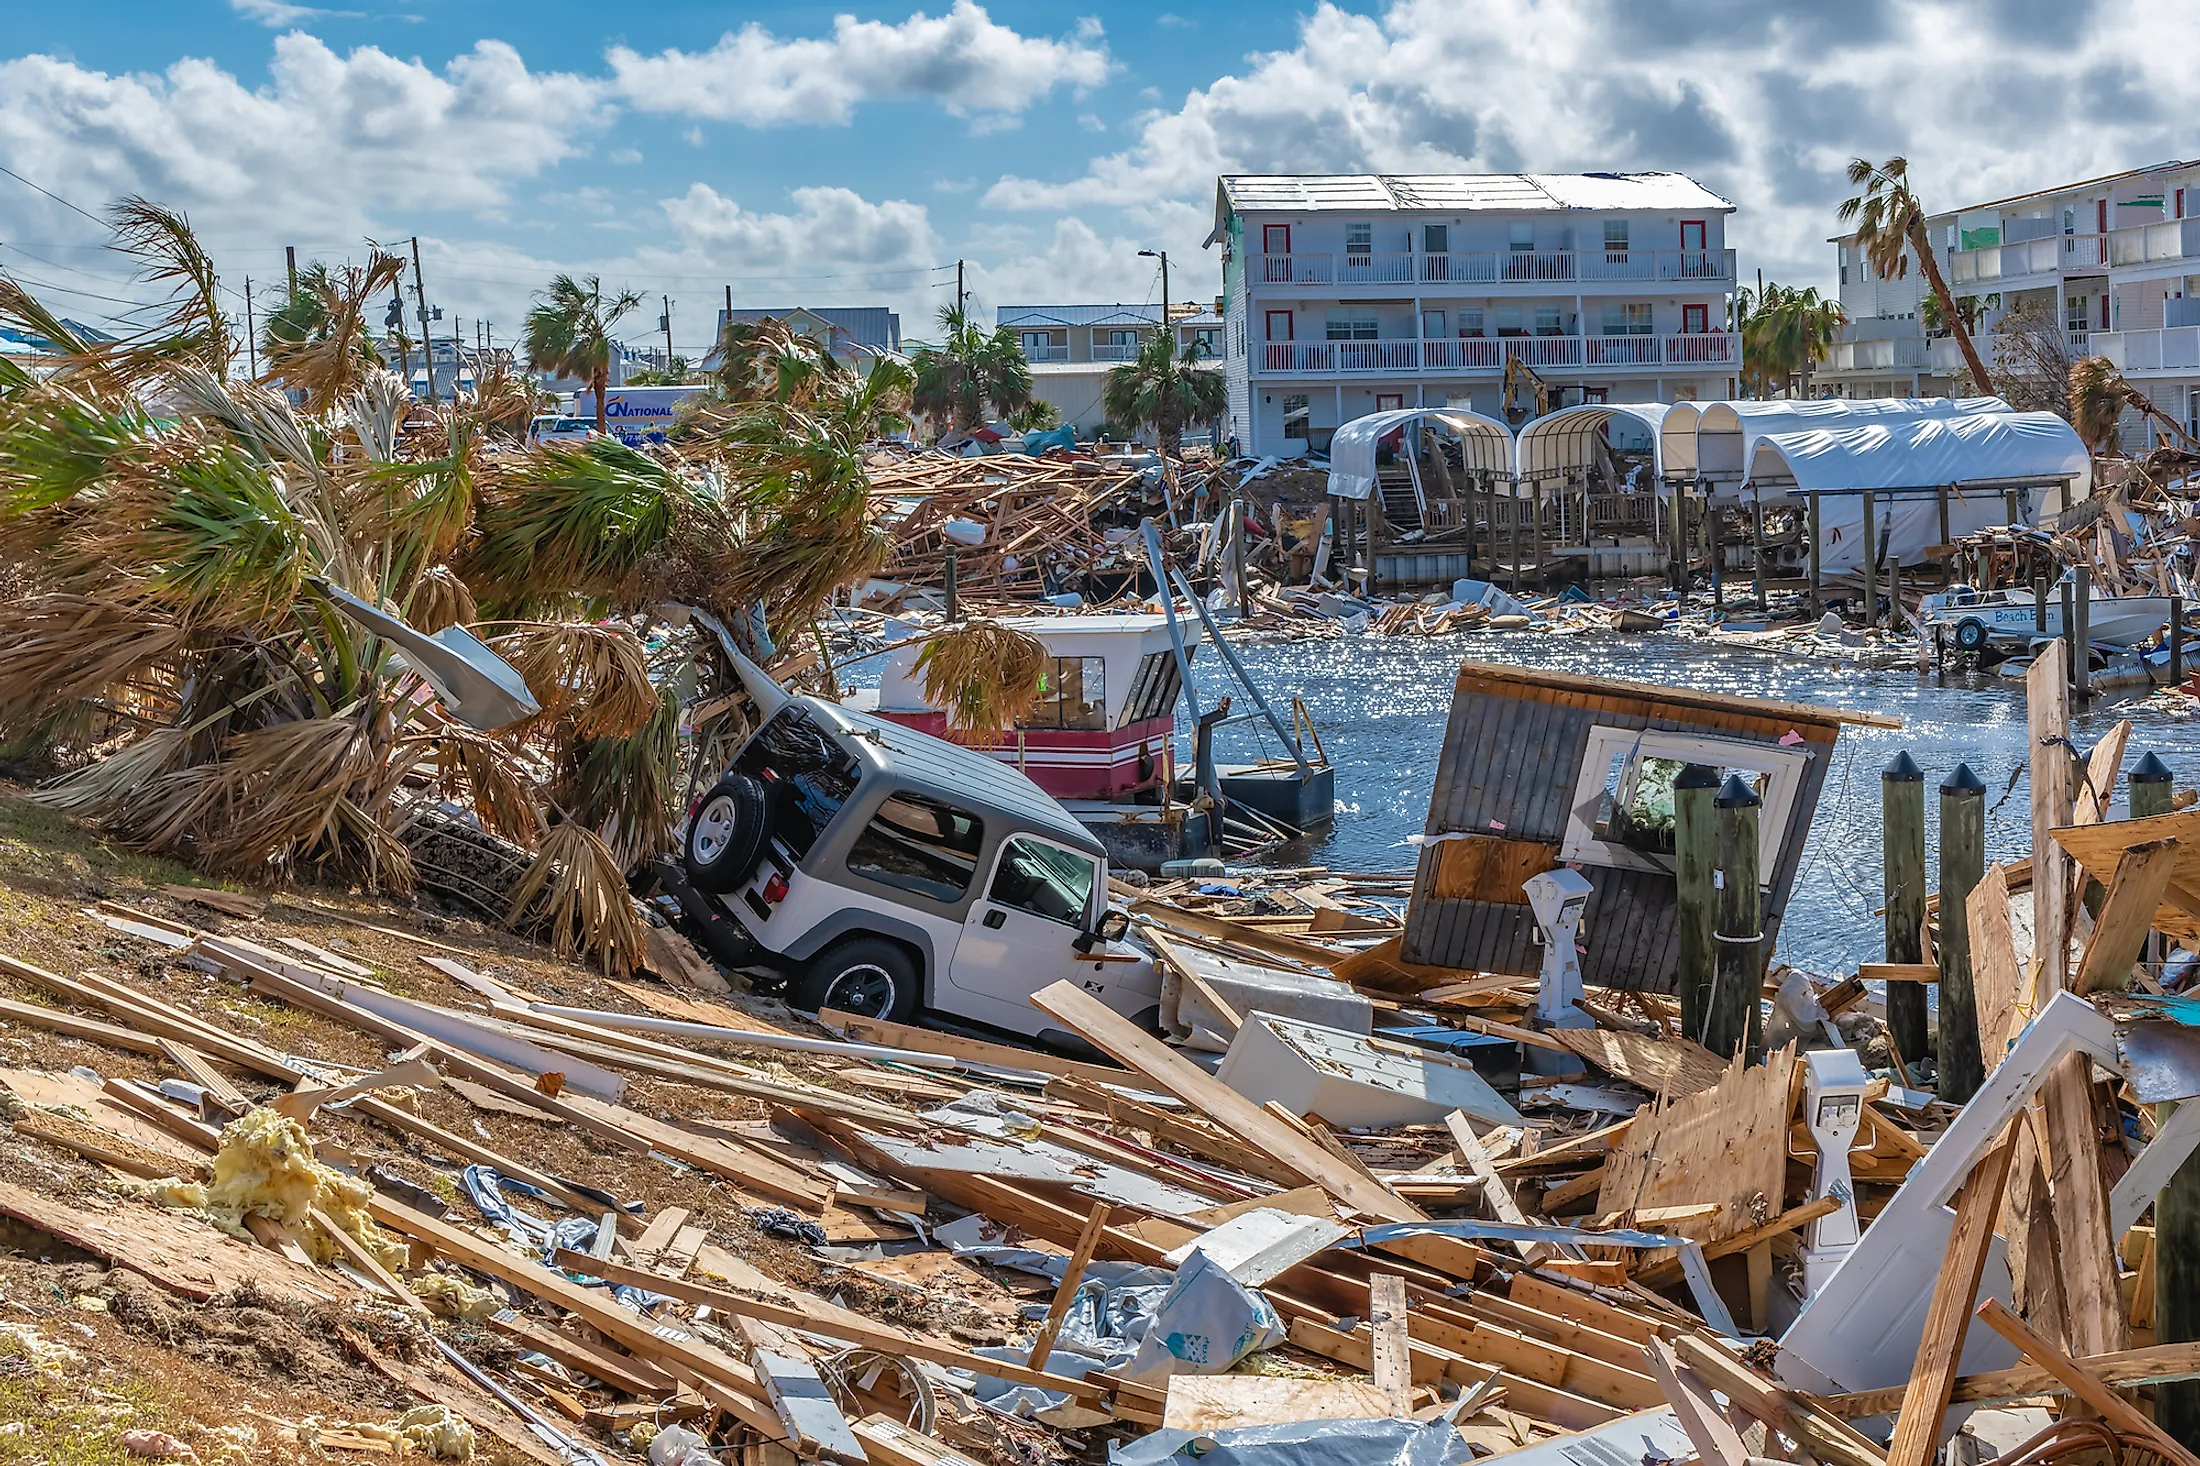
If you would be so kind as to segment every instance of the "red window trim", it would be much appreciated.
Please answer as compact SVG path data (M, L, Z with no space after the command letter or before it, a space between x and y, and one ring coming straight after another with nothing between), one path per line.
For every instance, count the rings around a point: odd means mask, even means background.
M1263 226L1263 254L1291 254L1290 237L1290 226L1286 224L1269 224ZM1272 231L1281 231L1283 238L1283 247L1280 251L1268 247Z
M1682 306L1682 323L1681 330L1683 334L1699 334L1708 333L1708 306L1700 304L1687 304Z
M1293 317L1294 313L1289 310L1269 310L1264 313L1264 328L1268 333L1266 337L1267 341L1291 341L1295 339ZM1280 338L1274 334L1274 326L1278 317L1282 318L1286 330Z
M1680 225L1680 248L1684 250L1703 250L1708 248L1707 220L1681 220ZM1692 246L1688 241L1690 228L1696 229L1698 236L1697 242Z

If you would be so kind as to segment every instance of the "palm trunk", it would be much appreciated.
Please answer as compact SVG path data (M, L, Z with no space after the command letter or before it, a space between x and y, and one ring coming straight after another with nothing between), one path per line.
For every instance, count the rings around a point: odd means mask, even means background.
M607 433L608 366L598 366L591 369L590 383L595 399L595 429L600 434Z
M1979 395L1990 393L1990 379L1941 271L1925 229L1921 221L1910 229L1910 242L1966 363Z

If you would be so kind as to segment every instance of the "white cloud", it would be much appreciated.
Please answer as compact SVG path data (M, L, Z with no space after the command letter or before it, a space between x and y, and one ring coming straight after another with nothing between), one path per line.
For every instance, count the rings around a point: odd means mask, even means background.
M1217 173L1235 171L1543 171L1673 169L1688 172L1739 205L1729 239L1782 278L1825 278L1847 159L1906 153L1927 200L1944 206L1985 199L2192 152L2192 130L2178 107L2185 61L2200 41L2200 10L2169 0L1867 0L1837 8L1786 8L1723 0L1682 7L1617 0L1534 0L1510 7L1466 6L1447 0L1402 0L1372 18L1324 4L1301 22L1295 46L1249 57L1245 67L1140 120L1132 147L1097 159L1068 182L1004 176L985 195L999 209L1148 208L1163 199L1205 215Z
M1150 241L1120 237L1104 238L1083 219L1067 217L1057 220L1043 247L1034 249L1030 231L1012 224L979 231L970 243L973 250L992 261L971 271L970 286L981 323L991 325L993 307L1007 305L1158 302L1157 261L1137 255ZM1177 300L1196 298L1203 292L1193 281L1207 281L1214 265L1211 259L1177 260L1172 250L1171 290Z
M229 0L232 11L242 17L270 27L278 28L293 25L303 20L335 16L356 18L360 13L355 11L337 11L290 3L285 0Z
M161 73L106 74L46 55L0 61L0 152L15 169L81 201L138 193L187 210L202 229L226 235L278 229L290 237L358 237L394 211L432 208L491 213L507 202L512 185L582 151L602 115L599 83L565 73L532 73L512 46L483 40L438 71L369 46L341 55L313 37L296 33L276 38L268 85L254 90L207 60L182 59ZM85 223L17 195L0 196L0 233L33 217L81 235Z
M837 15L831 38L780 38L756 23L725 35L707 52L667 49L651 57L622 46L608 56L620 94L637 109L761 125L848 122L859 102L930 97L957 115L1020 113L1059 87L1088 88L1104 82L1113 65L1095 22L1083 22L1069 40L1028 36L995 21L973 0L957 0L950 12L936 17L919 11L898 25Z
M1096 114L1090 113L1085 113L1078 116L1077 121L1080 128L1088 132L1097 133L1106 133L1109 129L1107 122Z

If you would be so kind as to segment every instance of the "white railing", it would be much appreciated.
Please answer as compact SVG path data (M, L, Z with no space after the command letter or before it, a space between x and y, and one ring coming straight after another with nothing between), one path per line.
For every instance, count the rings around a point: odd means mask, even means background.
M1139 351L1138 345L1112 344L1096 344L1091 348L1091 359L1095 361L1110 362L1128 362L1136 359Z
M1070 355L1068 347L1063 345L1050 345L1038 347L1024 347L1024 354L1028 362L1037 363L1069 360Z
M2143 330L2100 332L2090 333L2089 344L2092 352L2106 357L2121 371L2189 371L2200 367L2200 325Z
M1932 364L1932 343L1920 337L1896 337L1836 344L1820 370L1839 371L1903 370L1922 369Z
M2114 230L2107 236L2110 262L2115 265L2135 265L2200 256L2200 219L2162 221L2158 223Z
M1724 332L1666 336L1545 336L1257 343L1254 365L1263 374L1474 373L1501 371L1507 360L1517 360L1535 369L1733 366L1740 358L1738 337Z
M1320 253L1253 255L1249 275L1252 283L1270 285L1391 285L1612 282L1723 283L1735 279L1733 250L1457 251L1445 253Z

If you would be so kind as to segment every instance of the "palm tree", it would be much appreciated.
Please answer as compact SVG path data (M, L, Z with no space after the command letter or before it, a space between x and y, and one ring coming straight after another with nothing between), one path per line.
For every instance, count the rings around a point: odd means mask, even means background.
M945 337L942 346L922 348L914 358L914 408L928 419L936 432L944 426L963 434L979 426L989 405L996 416L1005 418L1029 404L1032 393L1030 368L1017 333L1005 326L988 335L972 322L965 311L953 305L942 308L939 319Z
M1741 291L1738 306L1743 341L1744 373L1758 396L1763 396L1776 384L1785 384L1790 377L1800 375L1806 395L1811 370L1828 355L1846 318L1838 302L1821 298L1814 287L1792 288L1768 282L1760 297L1752 298L1748 290Z
M1847 169L1848 182L1863 191L1841 203L1839 218L1856 223L1854 241L1871 268L1883 278L1905 278L1913 253L1961 353L1978 392L1987 392L1990 378L1964 318L1941 271L1926 228L1927 213L1907 180L1907 160L1898 156L1876 166L1864 159L1854 159Z
M268 364L264 379L301 392L308 412L324 412L357 387L367 370L384 364L367 319L371 301L400 278L406 266L400 257L371 248L366 265L332 269L318 260L299 272L296 286L262 327L262 350Z
M1227 389L1223 374L1197 366L1204 350L1196 340L1179 352L1173 333L1164 329L1147 338L1134 361L1113 368L1105 381L1103 408L1110 422L1132 426L1152 426L1164 460L1178 455L1183 429L1217 420L1227 409Z
M526 318L523 347L530 365L537 370L586 381L595 399L595 426L599 432L606 431L606 400L613 343L610 333L616 322L641 304L641 295L629 289L607 299L599 278L593 275L580 279L561 273L555 277Z
M826 343L807 333L796 330L777 317L753 322L731 321L722 332L719 345L720 363L714 374L721 394L730 403L775 402L788 405L809 398L823 379L848 370L846 364L834 357Z

